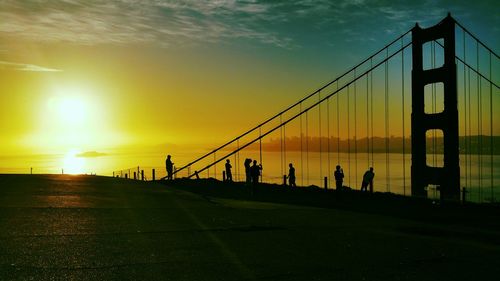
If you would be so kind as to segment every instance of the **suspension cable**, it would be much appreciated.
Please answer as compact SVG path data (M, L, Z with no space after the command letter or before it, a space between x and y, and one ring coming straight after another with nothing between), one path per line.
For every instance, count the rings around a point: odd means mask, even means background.
M351 84L356 80L365 75L372 73L375 68L377 68L396 55L404 49L410 46L411 42L407 44L402 48L396 51L389 56L383 60L377 63L368 70L367 70L361 75L357 78L348 82L337 90L324 97L319 101L309 106L301 112L294 115L285 121L281 124L275 127L270 129L259 137L250 141L238 149L241 150L247 147L258 140L258 139L266 136L280 128L284 125L292 121L301 115L306 113L310 110L315 107L319 104L333 96L335 96L341 91ZM224 157L212 163L197 171L198 172L204 171L217 163L221 161L226 157L231 156L238 151L232 151ZM372 114L373 116L373 109ZM191 177L192 175L188 176ZM373 94L372 97L373 100ZM372 104L373 107L373 101Z
M274 120L279 116L297 106L304 101L305 101L317 94L320 91L326 88L335 83L337 83L337 90L339 80L347 75L357 68L364 64L370 60L370 61L376 56L385 50L396 42L410 33L412 29L410 29L383 47L373 54L356 65L345 72L341 75L327 83L323 86L299 101L291 105L277 114L267 119L263 122L249 130L241 134L237 137L222 145L218 147L198 158L185 165L179 169L174 173L176 173L209 156L215 151L221 150L223 148L229 145L238 139L243 137L249 134L254 131L260 126L262 126Z
M499 58L500 58L498 54L497 54L491 49L487 46L480 40L467 29L461 24L456 20L454 18L454 21L461 29L467 33L480 44L498 59Z

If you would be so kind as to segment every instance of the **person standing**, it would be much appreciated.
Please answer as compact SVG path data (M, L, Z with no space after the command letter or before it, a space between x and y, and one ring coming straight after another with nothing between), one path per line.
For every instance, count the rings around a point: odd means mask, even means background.
M374 176L373 167L370 167L370 169L364 173L362 182L361 191L367 191L368 184L370 187L370 191L372 194L373 190L373 180Z
M343 186L343 182L344 174L342 169L340 165L337 165L336 167L336 171L334 172L334 176L337 190L341 190Z
M251 166L252 160L248 158L246 158L244 162L245 171L246 179L246 184L250 184L252 179L251 174Z
M289 166L289 172L288 176L289 184L291 187L296 187L296 183L295 168L294 168L292 163L290 163Z
M253 165L251 168L251 174L252 182L255 186L256 185L259 183L259 177L261 174L262 167L261 165L257 165L257 160L253 160Z
M168 155L165 163L166 165L167 176L166 177L167 180L172 180L173 178L173 164L174 164L171 159L171 155Z
M229 159L226 160L225 169L226 175L226 179L228 182L232 182L233 181L232 174L231 170L232 166Z

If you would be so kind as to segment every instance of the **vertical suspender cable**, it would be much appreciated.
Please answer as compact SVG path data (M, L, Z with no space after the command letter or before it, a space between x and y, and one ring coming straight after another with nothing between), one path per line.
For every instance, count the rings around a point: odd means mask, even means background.
M385 136L386 168L386 174L387 192L390 192L390 182L389 161L389 141L388 137L389 127L389 104L388 100L389 96L388 85L388 61L384 62L385 68ZM386 49L386 58L388 58L388 49Z
M339 120L340 118L339 111L340 93L337 92L336 97L336 99L337 105L336 103L337 109L336 111L337 115L337 154L337 165L340 165L340 124ZM337 90L338 92L338 84L339 82L337 80Z
M354 172L355 180L355 187L358 188L358 182L357 163L357 113L356 108L357 104L357 100L356 93L357 95L356 85L356 81L355 79L354 86L354 145L355 165L355 174ZM356 80L356 69L354 69L354 74Z
M327 136L328 142L327 141L328 157L328 164L327 169L328 167L327 176L329 180L328 185L329 186L331 186L330 181L331 183L331 178L330 174L331 170L331 158L330 151L331 153L330 144L331 140L330 131L330 99L328 98L326 102L327 102L327 132L328 138Z
M348 167L348 183L350 187L351 185L351 165L350 142L350 85L348 85L347 88L347 147Z
M371 114L370 119L371 125L370 123L371 133L371 161L372 161L371 165L373 168L374 164L374 135L373 116L373 70L371 71L370 72L370 116ZM370 69L374 68L373 67L373 62L371 57L370 62Z
M493 186L494 186L493 173L493 106L492 89L493 85L492 84L492 69L491 50L489 53L489 72L490 88L489 86L490 92L490 144L490 180L491 198L491 202L495 202Z
M283 128L283 163L284 161L283 174L281 175L285 175L287 170L287 166L286 151L286 124L282 126Z
M280 176L281 178L284 174L283 167L284 164L283 159L283 132L282 119L282 115L280 115L280 150Z
M464 101L463 100L464 108L464 149L463 153L466 155L464 155L465 163L465 186L468 186L468 156L469 152L468 147L468 142L469 134L468 136L467 109L467 87L466 64L465 66L466 60L466 51L465 34L465 30L462 29L463 49L463 75Z
M322 135L321 112L321 103L318 104L319 122L319 146L319 180L321 184L322 174ZM319 91L318 94L318 100L320 103L321 99L321 91Z
M366 74L366 131L367 153L367 167L371 166L370 165L370 141L369 134L370 130L369 121L370 120L369 115L369 74Z
M264 164L262 162L262 137L261 126L259 126L259 153L260 151L259 156L259 161L260 165ZM263 171L261 171L260 176L260 182L263 182Z
M468 136L469 134L468 151L469 159L468 164L469 164L467 168L468 169L469 179L469 188L472 188L472 164L471 166L472 158L472 148L471 141L472 137L471 132L471 118L472 114L471 97L471 89L470 72L470 68L468 68L467 71L467 77L468 83L467 81L468 87L468 113L469 111L467 123L468 121ZM472 191L471 189L468 190Z
M240 141L239 137L236 141L236 145L238 149L238 152L236 154L236 178L239 182L240 180Z
M436 152L437 154L436 147L437 149L436 140L437 136L436 134L436 130L432 130L432 145L433 157L432 155L433 162L433 166L436 167L437 165L437 158ZM432 83L431 87L432 99L432 113L437 113L436 106L436 83ZM435 41L431 41L431 65L434 70L435 67ZM436 189L434 189L434 192L436 192Z
M304 186L304 178L303 159L303 118L303 114L301 114L300 117L300 148L301 170L301 185ZM299 106L300 112L302 112L302 103L300 103Z
M477 150L478 156L478 177L479 197L479 202L482 202L482 134L482 122L481 117L482 113L481 104L481 89L480 84L481 82L479 74L475 74L477 78L476 80L478 105L478 127L477 131L478 135L478 143L479 145ZM476 67L477 73L479 73L479 44L476 39Z
M306 111L306 148L306 177L307 175L306 180L307 185L309 185L309 143L308 126L308 111Z
M406 161L405 140L405 90L405 86L404 82L405 78L404 65L404 49L402 49L401 57L402 61L402 69L401 67L402 75L402 127L402 150L403 154L402 154L403 179L403 195L406 195ZM401 48L403 48L403 39L401 39Z

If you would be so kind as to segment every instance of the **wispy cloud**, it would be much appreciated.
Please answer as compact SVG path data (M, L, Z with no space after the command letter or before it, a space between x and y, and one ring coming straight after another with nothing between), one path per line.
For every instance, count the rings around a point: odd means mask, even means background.
M261 26L260 22L265 19L271 5L249 1L166 1L148 0L140 1L124 0L89 2L85 1L71 1L67 0L28 2L8 0L2 2L0 9L0 35L19 37L26 40L67 42L90 45L99 44L118 44L127 43L158 42L164 45L172 45L185 43L186 41L211 42L232 38L246 38L267 44L283 47L288 47L292 40L268 28Z
M2 61L0 61L0 69L4 69L20 71L35 72L60 72L63 70L40 66L32 64L18 63Z
M456 13L464 13L471 10L473 4L463 1L451 6L442 1L425 0L418 2L410 0L396 1L370 0L303 0L271 1L249 0L245 1L231 0L120 0L98 1L76 0L50 0L26 1L4 0L0 6L0 36L7 36L38 42L66 42L85 45L108 44L154 43L163 46L198 44L244 39L281 48L294 48L302 44L300 36L318 30L331 35L346 34L341 31L348 28L370 36L370 30L377 26L380 30L392 29L394 33L405 31L416 22L433 24L438 19L444 17L450 8Z

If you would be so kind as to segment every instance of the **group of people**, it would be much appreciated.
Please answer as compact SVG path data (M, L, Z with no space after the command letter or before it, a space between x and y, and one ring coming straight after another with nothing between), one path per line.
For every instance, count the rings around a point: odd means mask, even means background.
M253 160L247 157L244 162L246 181L247 184L254 184L254 185L259 183L259 178L262 173L262 164L257 164L257 160ZM364 173L361 187L361 191L368 191L367 189L369 186L371 193L373 190L373 180L374 176L373 167L370 167L370 169ZM344 175L343 169L338 164L334 173L334 177L337 191L344 189L343 183ZM289 186L296 187L296 178L295 169L292 163L290 163L288 176L286 176ZM170 181L173 177L173 163L171 159L171 155L168 155L165 163L166 167L167 174L166 179ZM225 165L225 170L226 180L231 182L233 181L232 172L232 166L229 159L227 159Z
M257 164L257 160L253 160L253 166L252 163L252 159L248 158L244 161L245 172L246 178L246 183L249 184L251 183L256 184L259 182L259 177L261 176L262 166L261 164ZM226 160L225 169L225 180L228 181L232 182L233 181L232 174L232 166L229 159Z
M370 192L373 192L373 179L375 175L373 171L373 167L369 167L371 168L365 172L363 176L361 188L361 191L367 191L368 185L370 188ZM340 165L337 165L334 174L335 181L336 185L336 189L339 190L344 189L343 183L344 175L343 169L342 169Z

